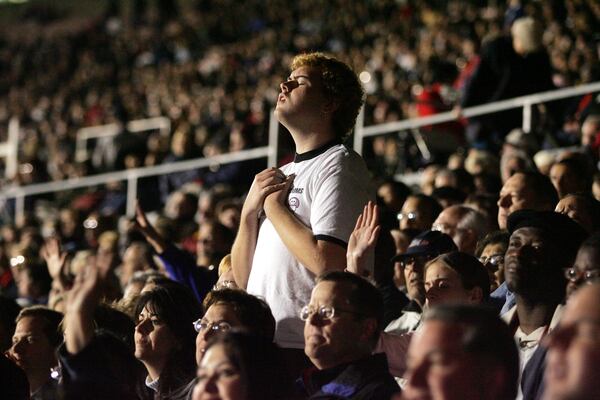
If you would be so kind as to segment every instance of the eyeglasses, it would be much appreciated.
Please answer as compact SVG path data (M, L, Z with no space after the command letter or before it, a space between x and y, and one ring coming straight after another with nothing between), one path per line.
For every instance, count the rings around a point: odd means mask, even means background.
M336 313L344 312L359 315L364 315L361 313L349 310L327 306L323 306L316 308L310 305L306 305L301 309L299 317L303 321L307 321L313 314L317 314L318 318L322 320L329 320L333 319L336 315Z
M496 254L486 257L484 256L479 258L479 260L483 265L487 265L488 263L494 266L496 266L503 265L504 261L504 255L502 254Z
M215 322L207 322L200 319L192 323L196 332L199 332L209 330L209 329L213 331L213 333L223 333L228 331L231 329L231 325L225 321Z
M422 255L418 256L409 256L405 257L399 261L402 268L408 268L410 267L414 269L417 268L422 268L427 261L431 260L434 256L432 255Z
M409 221L413 221L417 219L418 217L418 213L416 212L410 212L408 213L399 213L397 214L397 218L400 222L401 221L405 219Z
M564 270L564 274L565 278L572 282L583 281L587 283L591 283L600 277L600 270L589 270L581 272L576 269L576 268L572 267Z

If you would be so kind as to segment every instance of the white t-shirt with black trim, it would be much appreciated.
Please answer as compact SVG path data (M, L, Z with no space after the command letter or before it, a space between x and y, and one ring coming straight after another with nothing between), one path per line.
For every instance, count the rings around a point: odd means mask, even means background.
M311 229L318 240L327 240L345 247L358 217L368 200L374 200L374 190L369 173L363 160L360 155L340 144L329 144L318 149L297 155L294 161L280 168L287 175L296 175L288 197L289 206L299 220ZM300 308L309 303L315 277L309 270L299 263L283 243L271 222L263 218L260 227L250 275L247 288L248 293L263 297L270 306L277 324L275 338L277 344L285 348L304 348L303 323L299 317Z

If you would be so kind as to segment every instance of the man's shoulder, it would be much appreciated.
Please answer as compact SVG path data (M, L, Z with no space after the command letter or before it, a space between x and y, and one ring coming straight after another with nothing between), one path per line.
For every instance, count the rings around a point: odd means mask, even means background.
M320 392L325 395L336 396L340 398L363 399L373 398L382 399L390 398L392 395L400 390L394 379L389 372L386 354L380 353L363 358L350 363L331 381L322 387ZM328 398L317 396L313 398Z

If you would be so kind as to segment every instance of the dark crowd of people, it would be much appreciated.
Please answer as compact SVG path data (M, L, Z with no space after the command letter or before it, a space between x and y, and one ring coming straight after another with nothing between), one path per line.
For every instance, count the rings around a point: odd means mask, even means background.
M9 399L442 399L596 399L600 359L600 102L597 92L534 107L531 131L523 131L521 109L466 120L461 113L466 107L598 80L600 5L594 1L536 2L338 1L334 4L204 0L187 9L171 1L133 2L138 13L128 20L114 1L101 18L55 21L23 37L30 25L15 26L0 39L0 134L15 115L21 122L18 176L5 183L23 185L219 154L265 144L270 109L283 127L290 153L269 169L260 162L243 162L140 180L134 218L124 217L126 189L119 181L101 187L28 198L23 219L13 221L10 201L5 204L0 233L0 395ZM369 140L362 158L346 144L363 104L367 125L455 110L457 121L420 129L432 153L426 157L406 135L388 135ZM75 160L76 133L79 128L165 115L172 121L172 135L120 133L109 143L92 143L88 160ZM398 172L421 171L420 184L408 187Z

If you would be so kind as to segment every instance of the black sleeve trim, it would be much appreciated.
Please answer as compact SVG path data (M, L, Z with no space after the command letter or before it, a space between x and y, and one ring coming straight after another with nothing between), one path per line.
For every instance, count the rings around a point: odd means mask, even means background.
M345 249L347 249L348 244L344 241L334 237L327 235L314 235L315 239L320 240L327 241L338 245L344 248Z

